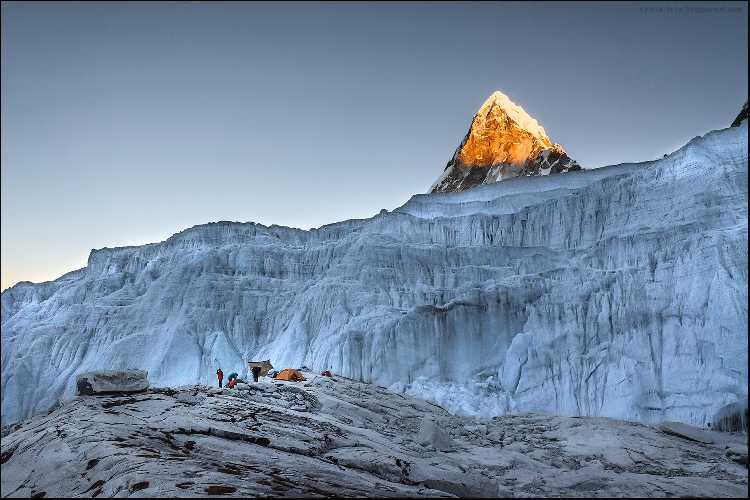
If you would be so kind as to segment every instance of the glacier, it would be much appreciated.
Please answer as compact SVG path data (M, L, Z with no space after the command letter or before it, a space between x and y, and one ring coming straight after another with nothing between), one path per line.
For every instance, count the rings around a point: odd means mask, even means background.
M247 376L247 359L269 359L278 367L303 365L386 386L436 402L458 414L486 416L525 411L562 415L605 416L648 423L670 420L705 426L726 404L747 401L748 368L747 261L748 121L740 126L708 133L662 159L543 177L522 177L461 192L417 195L401 207L364 220L350 220L308 230L248 223L218 222L191 227L157 244L92 250L86 266L45 284L20 283L2 293L2 423L7 424L49 409L60 399L74 396L76 374L99 369L145 368L153 385L215 384L216 367Z

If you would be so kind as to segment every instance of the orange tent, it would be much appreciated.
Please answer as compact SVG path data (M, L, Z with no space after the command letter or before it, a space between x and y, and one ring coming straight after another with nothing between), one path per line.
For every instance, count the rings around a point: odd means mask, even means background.
M286 368L280 372L276 375L275 379L279 380L294 381L305 381L306 379L298 370L290 368Z

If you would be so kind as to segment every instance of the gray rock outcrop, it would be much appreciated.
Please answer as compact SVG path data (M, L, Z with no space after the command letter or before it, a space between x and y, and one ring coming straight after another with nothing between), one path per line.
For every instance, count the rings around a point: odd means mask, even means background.
M711 445L713 442L712 438L706 433L694 427L678 422L670 422L663 422L659 427L659 430L668 434L676 436L693 441Z
M132 393L145 391L149 387L148 372L144 370L111 370L107 371L97 371L89 372L78 375L76 379L77 391L79 395L89 395L113 393Z
M417 440L420 445L440 451L449 451L454 447L449 435L440 427L440 424L431 418L425 418L421 425Z
M740 125L743 121L748 119L748 102L746 101L740 112L731 125L732 127L736 127Z
M334 379L311 374L305 383L263 381L244 391L194 386L149 389L143 393L83 396L67 402L48 415L38 416L13 429L2 440L2 497L202 497L208 495L318 497L434 497L443 496L496 497L521 496L556 497L688 496L741 497L748 491L746 435L683 428L681 432L702 432L710 437L711 445L660 432L657 427L605 418L573 418L527 413L491 418L455 417L434 404L339 376Z

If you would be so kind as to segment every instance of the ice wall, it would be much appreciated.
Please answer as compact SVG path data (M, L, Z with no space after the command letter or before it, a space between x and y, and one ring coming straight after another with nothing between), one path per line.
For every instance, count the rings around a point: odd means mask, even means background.
M667 419L702 425L712 420L721 406L747 399L748 366L747 263L747 121L738 127L710 133L661 160L547 177L521 178L453 194L416 195L401 208L364 220L351 220L308 231L249 223L220 222L193 227L153 245L92 251L87 267L45 284L20 283L2 294L2 420L5 424L50 407L58 398L73 396L75 374L94 369L147 368L152 385L214 383L215 368L246 374L245 359L271 359L276 367L305 365L387 385L436 401L457 412L486 415L525 410L571 415L600 415L651 422Z

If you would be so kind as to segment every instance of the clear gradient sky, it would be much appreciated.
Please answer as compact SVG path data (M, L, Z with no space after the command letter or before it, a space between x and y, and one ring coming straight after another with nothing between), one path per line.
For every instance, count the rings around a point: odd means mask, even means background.
M653 159L710 130L729 126L748 96L748 14L745 2L580 4L325 3L285 4L177 2L168 4L24 3L2 2L2 54L1 289L23 280L44 282L85 265L90 249L156 242L192 225L221 220L248 221L308 228L350 218L362 218L402 205L412 194L425 192L439 175L466 131L473 113L493 90L501 90L543 124L548 134L585 167Z

